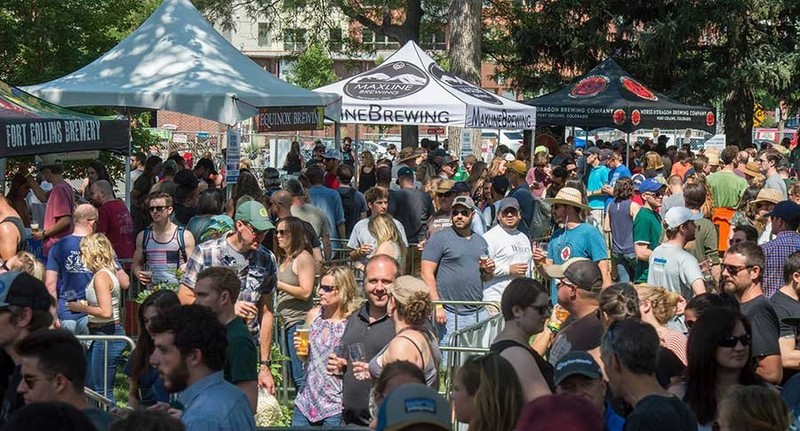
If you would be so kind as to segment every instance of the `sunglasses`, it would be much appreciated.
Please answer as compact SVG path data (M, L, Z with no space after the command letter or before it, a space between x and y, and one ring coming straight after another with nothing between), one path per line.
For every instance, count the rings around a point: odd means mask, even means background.
M663 192L646 192L651 195L655 198L663 198L664 194Z
M751 265L746 265L740 266L734 265L722 264L721 267L723 271L727 271L730 275L735 275L742 271L743 270L748 269L754 267Z
M252 233L254 236L258 236L266 234L267 231L265 229L264 231L256 230L251 224L244 222L246 223L243 223Z
M330 293L338 289L335 285L330 285L320 284L319 289L320 290L325 293Z
M736 346L737 342L741 343L745 347L749 346L751 342L751 336L747 334L739 336L728 336L719 340L717 344L719 347L732 348Z
M531 305L531 309L532 308L536 311L542 316L549 316L552 312L553 305L549 304L550 303L540 306L535 306Z
M459 215L466 217L470 216L472 213L472 211L464 209L465 210L452 210L451 212L451 216L454 217L455 217Z
M167 208L169 208L169 206L150 206L149 209L150 212L161 212L165 210Z
M277 229L275 233L277 237L278 236L285 236L289 234L288 230L284 229Z

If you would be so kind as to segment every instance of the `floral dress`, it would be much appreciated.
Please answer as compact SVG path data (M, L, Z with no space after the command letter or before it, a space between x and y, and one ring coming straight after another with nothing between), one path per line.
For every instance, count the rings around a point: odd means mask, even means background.
M347 320L333 321L321 318L325 309L322 309L309 328L309 350L306 365L306 379L295 401L295 408L301 412L310 422L317 422L342 413L342 379L338 377L329 375L326 370L328 356L338 347L346 326Z

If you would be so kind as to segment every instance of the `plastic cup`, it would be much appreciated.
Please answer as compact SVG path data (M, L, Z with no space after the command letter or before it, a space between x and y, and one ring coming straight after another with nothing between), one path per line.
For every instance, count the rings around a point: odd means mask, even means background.
M308 356L309 338L309 328L304 325L297 327L295 332L300 340L300 344L297 348L296 352L298 356Z

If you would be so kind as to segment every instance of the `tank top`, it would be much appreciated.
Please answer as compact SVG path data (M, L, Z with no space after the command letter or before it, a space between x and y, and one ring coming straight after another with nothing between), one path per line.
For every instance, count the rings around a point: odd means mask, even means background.
M499 354L511 347L521 347L527 350L532 356L543 377L551 391L555 393L554 370L553 366L546 361L536 352L530 347L513 340L501 340L494 343L490 346L490 351Z
M176 227L169 241L165 243L158 242L155 237L154 230L150 229L150 237L147 242L145 250L146 262L152 274L152 285L163 283L178 285L179 281L176 272L182 263L180 244L177 238L177 232L180 230Z
M283 321L286 328L296 323L304 321L308 312L313 306L313 295L307 300L298 299L279 289L278 289L277 297L276 312ZM297 286L300 284L298 275L293 272L292 268L294 260L285 267L285 269L278 268L278 280L285 283Z
M362 166L361 171L359 178L358 190L363 193L376 185L377 181L376 174L376 170L374 166L370 172L365 172Z
M24 245L26 242L26 234L25 227L21 218L19 217L9 216L0 221L0 224L8 222L13 224L17 229L19 233L19 238L16 249L18 252L24 249Z
M112 304L112 319L104 319L89 315L87 320L91 323L99 323L97 324L117 322L120 320L120 312L119 308L120 296L120 287L119 282L115 274L110 270L105 268L98 271L107 273L112 281L112 288L111 292ZM86 286L86 300L90 306L98 306L98 301L94 284L95 279L97 272Z
M407 327L396 334L395 337L400 337L409 341L417 350L423 362L422 370L426 380L426 384L435 389L439 389L438 372L438 366L441 356L438 344L432 334L424 330L418 330L427 340L429 349L433 360L426 361L423 352L413 339L407 336L401 335L404 331L416 328ZM382 359L384 352L388 349L389 343L368 363L370 373L375 380L380 376L384 366Z
M612 230L612 252L619 255L631 254L635 252L632 230L633 228L633 219L630 213L631 204L631 200L629 199L619 202L615 201L610 203L608 207L611 230Z

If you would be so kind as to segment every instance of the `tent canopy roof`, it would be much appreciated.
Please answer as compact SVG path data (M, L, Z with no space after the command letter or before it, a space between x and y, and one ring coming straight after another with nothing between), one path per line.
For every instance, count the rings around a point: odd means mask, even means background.
M337 121L340 107L337 95L313 92L292 85L267 72L233 46L209 24L189 0L166 0L140 27L114 48L80 70L46 83L24 88L32 93L49 101L64 106L108 106L171 110L221 122L231 125L257 114L260 107L326 106L326 116Z
M680 104L661 94L652 91L635 79L612 59L608 58L576 81L554 92L523 102L537 107L537 122L542 125L578 126L590 129L610 127L627 132L645 128L696 129L714 132L716 127L716 120L713 108Z
M529 129L534 127L536 112L534 108L493 94L457 76L445 71L416 43L409 41L377 67L350 78L319 88L314 91L336 93L342 97L342 123L457 126L478 128Z
M44 101L0 81L0 158L17 156L104 149L124 153L128 153L129 139L129 120L113 117L99 117L68 110Z

